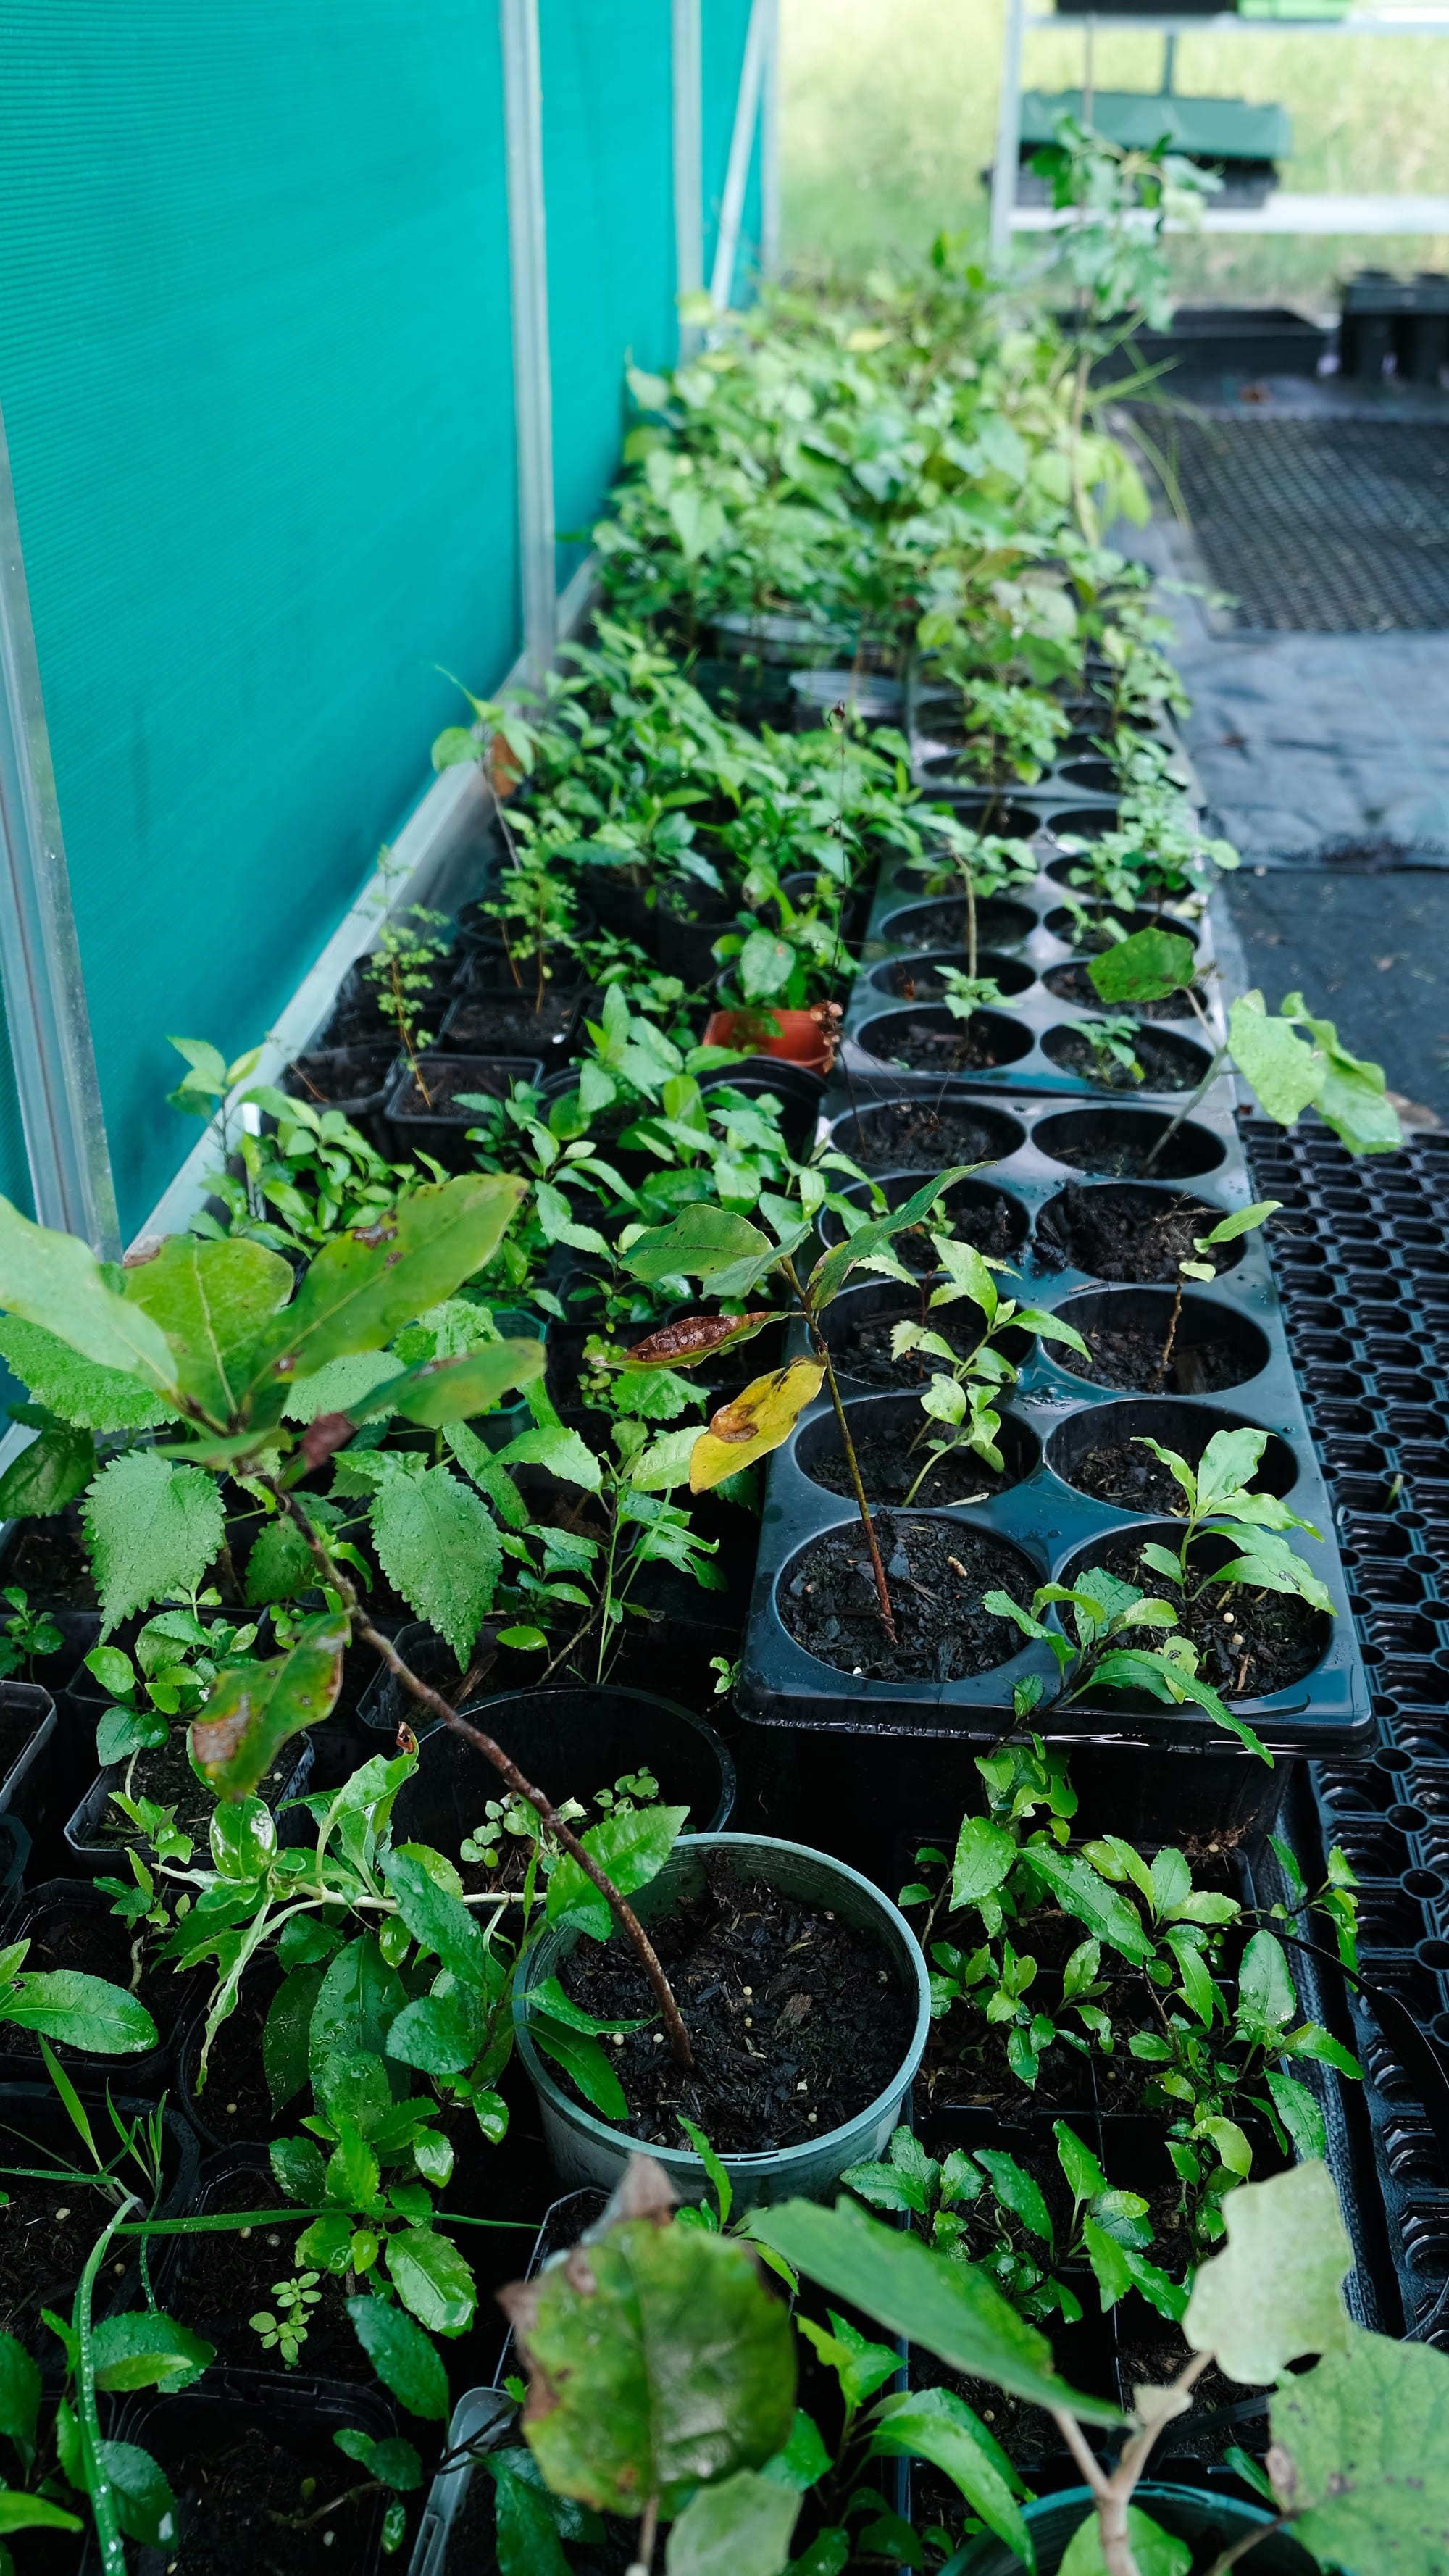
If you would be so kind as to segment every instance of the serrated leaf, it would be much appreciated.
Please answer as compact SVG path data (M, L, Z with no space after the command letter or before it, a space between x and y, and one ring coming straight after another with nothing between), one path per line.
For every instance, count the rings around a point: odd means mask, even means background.
M1034 1842L1026 1855L1033 1870L1044 1879L1064 1908L1084 1923L1091 1935L1136 1963L1144 1963L1153 1948L1134 1909L1110 1887L1080 1855L1061 1853Z
M448 2379L442 2361L424 2331L404 2309L374 2296L353 2296L345 2302L356 2335L377 2376L408 2411L428 2420L446 2421L449 2413Z
M263 1526L246 1561L244 1595L248 1607L257 1607L289 1599L317 1585L320 1576L306 1539L290 1518L280 1516Z
M284 2196L303 2205L315 2205L322 2199L325 2179L325 2164L320 2148L313 2139L295 2137L273 2141L268 2151L273 2175Z
M425 1951L434 1954L455 1977L472 1988L487 1984L483 1937L475 1918L456 1896L440 1885L420 1859L402 1848L383 1857L383 1875L409 1932Z
M479 1497L446 1467L436 1466L419 1476L389 1476L375 1495L369 1516L380 1568L418 1615L448 1642L460 1667L465 1666L482 1620L491 1607L503 1561L497 1528Z
M434 1994L408 2003L392 2023L387 2036L387 2053L398 2060L433 2075L456 2074L470 2066L478 2052L478 2041L463 1993Z
M194 1594L224 1541L225 1525L220 1492L214 1476L200 1468L175 1464L144 1448L129 1451L111 1460L89 1487L82 1513L106 1634L133 1613L171 1594Z
M0 1517L15 1519L56 1515L86 1490L96 1471L96 1445L91 1431L58 1423L43 1431L13 1459L0 1480Z
M193 1756L218 1798L237 1799L251 1794L267 1774L283 1744L304 1728L323 1722L331 1712L341 1685L343 1657L350 1632L346 1613L328 1611L298 1622L295 1643L286 1655L263 1663L224 1667L202 1713L191 1722L190 1739Z
M1223 2201L1227 2246L1198 2269L1183 2328L1193 2350L1211 2350L1226 2376L1257 2386L1274 2380L1292 2359L1345 2347L1350 2333L1340 2285L1355 2260L1326 2166L1310 2161L1258 2184L1245 2183Z
M100 2320L92 2329L92 2350L97 2388L123 2392L165 2383L174 2390L192 2383L215 2358L215 2346L158 2310L116 2313Z
M748 1385L739 1396L718 1409L695 1443L690 1456L690 1487L694 1493L706 1492L780 1446L794 1428L801 1412L816 1396L824 1379L824 1364L810 1358L800 1358Z
M127 2442L104 2439L99 2446L101 2467L111 2487L122 2532L146 2546L156 2546L176 2539L176 2504L169 2482L159 2464L143 2447Z
M988 1818L968 1816L964 1819L957 1840L953 1862L951 1903L954 1909L977 1905L1005 1882L1017 1858L1017 1846L1012 1837Z

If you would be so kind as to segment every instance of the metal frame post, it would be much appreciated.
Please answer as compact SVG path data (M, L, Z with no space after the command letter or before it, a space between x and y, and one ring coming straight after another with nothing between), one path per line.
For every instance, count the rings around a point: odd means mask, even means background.
M1010 256L1013 215L1016 201L1021 115L1021 83L1024 30L1024 0L1008 0L1004 37L990 206L990 254L994 265L1004 269Z
M764 279L777 278L780 267L781 203L779 126L780 104L780 21L779 0L767 0L767 26L761 112L761 225L760 268Z
M77 938L7 444L0 416L0 966L17 1091L37 1218L43 1224L81 1236L102 1259L120 1258L119 1223Z
M539 681L551 660L558 640L551 384L542 119L542 95L537 0L500 0L517 461L520 570L524 655L531 677Z
M749 168L764 79L771 17L771 0L753 0L743 56L710 287L711 299L717 310L725 310L731 301Z
M701 0L671 0L672 84L672 143L676 297L697 293L703 285L702 50ZM681 361L695 354L703 337L697 324L679 324L678 353Z

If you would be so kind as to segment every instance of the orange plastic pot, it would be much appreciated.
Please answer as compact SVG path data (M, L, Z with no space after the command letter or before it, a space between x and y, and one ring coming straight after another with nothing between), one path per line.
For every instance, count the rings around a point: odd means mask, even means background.
M822 1074L829 1072L834 1060L840 1014L838 1005L827 1004L808 1009L727 1010L711 1012L704 1029L704 1045L738 1047L753 1055L781 1059Z

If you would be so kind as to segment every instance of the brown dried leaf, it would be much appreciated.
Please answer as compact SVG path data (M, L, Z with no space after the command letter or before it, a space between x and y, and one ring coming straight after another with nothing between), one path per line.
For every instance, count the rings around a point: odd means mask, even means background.
M774 1318L767 1309L738 1316L688 1317L661 1328L622 1354L622 1365L634 1368L687 1368L716 1353L752 1337Z

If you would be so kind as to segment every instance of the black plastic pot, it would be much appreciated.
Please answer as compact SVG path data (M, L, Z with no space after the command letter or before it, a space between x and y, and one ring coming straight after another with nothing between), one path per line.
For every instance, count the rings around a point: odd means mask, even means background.
M399 1042L397 1021L378 1006L375 988L364 979L365 959L353 966L341 980L331 1016L312 1043L320 1051L390 1043L396 1053ZM408 997L414 1026L435 1032L450 1004L459 972L467 966L465 956L455 955L443 960L423 991Z
M11 2193L11 2220L20 2215L14 2203L29 2186L19 2177L18 2168L54 2167L74 2172L85 2153L67 2108L48 2081L35 2082L6 2070L0 2081L0 2186ZM162 2107L162 2195L154 2215L170 2219L189 2211L196 2185L200 2151L190 2126L177 2110ZM156 2112L156 2095L117 2089L114 2081L98 2089L77 2088L79 2098L104 2155L118 2148L111 2108L126 2127ZM54 2188L53 2201L64 2209L92 2206L96 2216L76 2265L77 2276L95 2235L114 2212L114 2202L97 2190L91 2202L88 2185L67 2180ZM96 2297L95 2314L103 2313L108 2305L140 2305L134 2264L124 2264L129 2245L116 2250L124 2271L112 2272ZM47 2372L60 2369L62 2357L57 2342L37 2320L28 2328L11 2315L6 2323L33 2350ZM62 2269L40 2294L37 2302L68 2315L74 2282Z
M404 1686L381 1660L376 1658L374 1673L357 1706L357 1725L370 1753L394 1751L399 1725L405 1720L420 1741L443 1724ZM409 1622L398 1629L395 1640L398 1653L419 1678L450 1697L464 1678L452 1649L426 1622ZM470 1694L470 1705L476 1702L477 1690Z
M105 1975L110 1983L129 1987L129 1939L111 1911L111 1900L87 1879L53 1878L40 1882L17 1901L7 1927L7 1940L29 1939L32 1946L25 1965L31 1972L75 1963L52 1953L51 1941L90 1919L117 1953L112 1967L88 1966L86 1973ZM166 2087L181 2036L197 2000L198 1978L194 1975L171 1975L147 2001L161 2035L158 2047L141 2054L103 2055L79 2052L52 2040L50 2046L78 2083L120 2082L133 2094L155 2097ZM0 2024L0 2062L16 2081L38 2080L44 2073L38 2042L27 2048L21 2032ZM169 2002L174 2008L168 2021L165 2008Z
M722 1831L735 1801L735 1766L726 1746L705 1720L671 1701L625 1688L607 1687L514 1692L472 1703L473 1720L495 1738L534 1784L556 1800L587 1797L626 1772L648 1767L655 1773L664 1803L689 1806L689 1831ZM393 1839L423 1841L455 1858L460 1840L481 1821L487 1799L503 1795L497 1776L472 1746L443 1727L421 1741L418 1770L399 1792L393 1810Z
M919 1094L878 1098L866 1095L844 1115L835 1115L830 1133L832 1144L871 1174L900 1170L928 1160L937 1171L959 1163L999 1162L1019 1151L1026 1141L1026 1127L997 1107L955 1091L948 1096L929 1098ZM837 1111L845 1105L836 1098Z
M736 907L732 899L699 885L661 891L655 909L655 953L664 972L680 979L693 990L709 985L718 970L713 947L735 920Z
M281 1088L318 1111L339 1110L367 1139L381 1150L382 1116L399 1061L396 1033L375 1041L321 1049L297 1056L284 1072Z
M0 1924L7 1919L23 1882L31 1851L31 1839L27 1829L14 1814L0 1815Z
M13 1812L33 1837L39 1831L51 1803L54 1772L53 1745L58 1723L56 1704L49 1691L32 1683L0 1681L0 1722L15 1747L0 1778L0 1814Z
M473 1170L475 1162L467 1131L478 1124L478 1113L452 1106L458 1094L477 1094L504 1100L518 1087L541 1084L545 1067L541 1057L447 1055L432 1051L418 1060L431 1095L431 1106L421 1098L413 1068L404 1062L389 1094L384 1113L392 1151L399 1160L421 1148L452 1172Z
M1338 1613L1324 1657L1304 1681L1241 1709L1271 1749L1326 1756L1362 1745L1372 1732L1370 1694L1323 1483L1288 1354L1264 1236L1256 1232L1223 1247L1219 1274L1185 1298L1182 1323L1191 1351L1223 1356L1223 1370L1195 1391L1171 1382L1134 1391L1164 1399L1163 1420L1179 1425L1182 1405L1214 1415L1226 1410L1274 1435L1297 1465L1294 1508L1324 1534L1322 1548L1304 1541ZM804 1650L781 1615L782 1588L794 1580L813 1541L853 1526L849 1506L806 1474L800 1455L828 1401L821 1398L771 1459L758 1564L738 1696L742 1713L757 1724L867 1736L995 1737L1010 1720L1013 1682L1037 1668L1050 1686L1055 1669L1029 1649L974 1677L946 1682L865 1678ZM1073 1372L1058 1345L1038 1343L1003 1411L1044 1446L1041 1463L1020 1483L952 1518L1015 1549L1029 1581L1059 1581L1087 1544L1143 1529L1142 1519L1078 1493L1053 1472L1049 1445L1078 1414L1116 1406L1131 1389ZM1064 1171L1047 1150L1061 1105L1040 1099L1012 1103L1030 1139L969 1188L1000 1193L1029 1239L1013 1258L1015 1293L1095 1333L1109 1325L1166 1332L1174 1293L1170 1287L1105 1287L1071 1262L1072 1227L1062 1222ZM1076 1744L1197 1748L1243 1763L1206 1719L1187 1710L1115 1711L1104 1706L1090 1715L1044 1707L1033 1721L1047 1737ZM1071 1182L1090 1215L1097 1189L1169 1208L1182 1197L1217 1217L1253 1196L1227 1106L1204 1105L1194 1114L1193 1131L1219 1149L1216 1164L1181 1191L1164 1184ZM1092 1114L1104 1139L1114 1119L1136 1120L1142 1111L1101 1107ZM881 1175L888 1199L903 1196L917 1175Z
M915 1005L861 1017L850 1034L861 1059L899 1073L925 1075L933 1081L973 1079L1019 1063L1032 1049L1032 1032L997 1009L979 1008L964 1022L946 1006Z
M893 1001L927 1005L941 1001L948 989L941 972L942 967L965 971L965 953L958 948L949 948L938 951L896 956L873 968L866 979L869 990ZM977 965L980 976L994 978L1004 994L1013 997L1029 989L1035 979L1032 969L1018 959L988 950L978 951Z
M65 1825L64 1840L69 1857L77 1871L92 1876L116 1873L124 1868L125 1840L102 1840L99 1828L108 1811L111 1792L123 1784L127 1765L123 1762L103 1767ZM277 1766L264 1784L262 1794L272 1791L267 1801L277 1809L304 1793L315 1755L310 1739L304 1736L294 1758L285 1747ZM295 1838L296 1820L284 1816L279 1819L278 1838L283 1844ZM94 1760L94 1733L90 1753Z
M176 2492L181 2547L194 2528L205 2528L206 2505L193 2486L177 2486L174 2464L189 2456L206 2458L214 2474L232 2446L247 2432L260 2433L267 2445L307 2460L317 2481L332 2477L338 2495L366 2477L332 2445L333 2431L355 2426L380 2441L397 2434L397 2417L376 2386L358 2387L301 2376L229 2369L209 2372L199 2384L176 2395L145 2394L134 2399L116 2416L116 2437L149 2451L167 2473ZM379 2566L382 2522L387 2499L380 2490L356 2507L355 2516L313 2528L318 2568L331 2568L334 2554L325 2541L330 2527L345 2539L338 2576L374 2576ZM177 2554L174 2541L164 2549L141 2551L139 2576L161 2576ZM92 2536L82 2563L81 2576L98 2576L100 2553ZM268 2536L259 2509L255 2546L260 2553ZM260 2555L250 2562L259 2568L266 2563Z
M507 1050L531 1058L536 1055L551 1069L573 1053L588 993L581 985L562 988L546 982L544 1012L534 1010L536 986L526 978L521 988L505 967L477 973L447 1012L439 1032L438 1048L449 1055L494 1056Z

